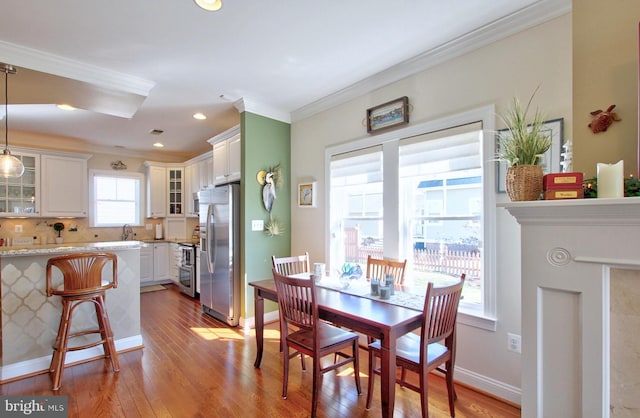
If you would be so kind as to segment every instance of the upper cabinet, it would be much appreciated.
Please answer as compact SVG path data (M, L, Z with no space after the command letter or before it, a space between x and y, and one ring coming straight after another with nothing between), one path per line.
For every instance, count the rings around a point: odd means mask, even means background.
M85 154L81 154L41 150L25 148L26 149L15 148L11 154L22 160L25 169L24 174L18 178L0 178L0 217L18 216L23 217L39 216L44 217L88 217L88 181L87 160L92 156Z
M185 173L185 212L186 216L198 216L197 210L199 209L194 207L195 203L195 198L194 194L213 185L213 154L211 150L210 152L198 156L186 162L184 167Z
M42 154L41 159L41 182L42 186L41 197L41 215L48 217L88 217L88 201L87 197L88 185L87 162L88 156L80 157L74 157Z
M175 217L180 217L185 215L185 174L183 164L160 163L145 161L147 184L147 207L146 216L154 218Z
M24 174L18 178L6 178L0 177L0 216L40 216L40 198L39 194L40 190L40 156L37 154L33 154L14 149L12 155L20 159L25 167Z
M213 147L213 163L214 185L224 184L234 181L239 181L241 176L241 139L240 126L238 125L208 140Z
M166 217L167 197L166 191L167 187L166 172L166 167L163 165L155 165L149 162L145 162L147 186L146 190L147 200L146 198L147 209L146 213L147 217Z
M184 216L184 191L185 187L184 176L184 168L180 167L168 167L167 172L168 190L167 188L168 204L168 209L167 216Z

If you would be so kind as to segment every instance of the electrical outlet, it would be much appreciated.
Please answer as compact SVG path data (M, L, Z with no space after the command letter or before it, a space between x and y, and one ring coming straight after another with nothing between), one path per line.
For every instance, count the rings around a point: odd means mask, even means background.
M14 232L18 233L22 233L23 231L23 226L19 224L17 225L15 225Z
M507 347L509 351L512 351L517 353L521 353L521 336L516 334L508 333L507 336L508 340L508 344Z
M264 221L262 220L252 220L252 231L263 231L264 229Z

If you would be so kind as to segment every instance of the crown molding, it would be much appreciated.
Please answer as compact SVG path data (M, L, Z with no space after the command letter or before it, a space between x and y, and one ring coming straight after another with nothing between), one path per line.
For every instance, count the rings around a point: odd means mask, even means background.
M84 82L111 90L116 90L139 95L147 97L150 91L157 83L145 79L73 60L46 52L6 42L0 40L0 55L3 61L18 67L22 67L41 72Z
M475 30L400 63L327 96L291 112L291 118L294 122L311 116L320 112L334 107L400 80L500 40L568 13L572 11L571 0L542 0Z
M256 114L287 123L291 123L291 113L286 111L256 102L246 98L240 98L233 103L235 108L241 113L245 111Z
M241 133L241 129L240 125L236 125L226 130L207 140L208 143L212 145L221 141L229 139Z

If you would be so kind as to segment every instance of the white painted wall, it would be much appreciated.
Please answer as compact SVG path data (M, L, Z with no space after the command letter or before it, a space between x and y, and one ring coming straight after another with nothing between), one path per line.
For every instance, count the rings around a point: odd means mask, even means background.
M364 121L366 109L405 95L409 97L411 108L410 119L412 123L422 122L495 103L497 112L504 112L515 95L525 102L536 87L540 86L535 102L550 119L565 117L565 138L571 138L572 114L571 15L567 14L558 18L454 59L333 108L293 123L291 151L292 161L291 178L294 194L300 181L318 180L319 207L315 209L298 209L296 196L292 196L292 253L310 252L311 261L325 261L324 236L327 229L327 217L324 181L324 150L327 146L367 136ZM521 355L507 351L507 332L521 334L520 258L519 225L502 209L497 209L497 330L492 332L461 325L458 333L457 378L514 402L520 403ZM508 201L506 195L498 194L497 201ZM497 120L496 125L500 129L503 125Z

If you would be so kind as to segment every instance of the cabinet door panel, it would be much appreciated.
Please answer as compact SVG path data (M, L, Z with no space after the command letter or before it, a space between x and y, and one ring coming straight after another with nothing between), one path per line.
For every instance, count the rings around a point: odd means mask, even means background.
M153 268L154 262L154 258L153 256L154 252L152 246L148 246L148 247L140 249L140 282L143 283L153 281L154 277Z
M166 217L167 197L166 189L167 191L166 171L165 167L155 166L149 166L147 170L147 217Z
M228 164L228 176L229 180L239 180L241 175L241 139L240 135L239 135L228 140Z
M213 162L214 184L224 183L227 176L228 169L227 168L227 141L222 141L213 145Z
M87 192L88 184L87 163L86 159L59 156L41 155L41 179L42 183L41 202L42 216L66 216L87 217Z

